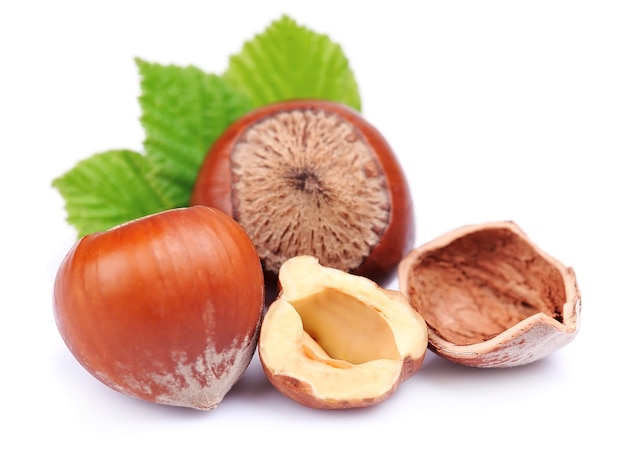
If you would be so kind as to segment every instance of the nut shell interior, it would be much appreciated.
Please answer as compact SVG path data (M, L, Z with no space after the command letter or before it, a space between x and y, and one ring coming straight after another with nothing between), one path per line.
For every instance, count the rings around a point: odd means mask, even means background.
M429 329L429 345L434 352L457 363L481 367L505 367L526 364L544 357L568 343L576 334L579 327L580 295L574 271L537 247L514 222L497 222L463 227L415 249L404 258L399 267L400 290L406 294L414 308L424 317Z

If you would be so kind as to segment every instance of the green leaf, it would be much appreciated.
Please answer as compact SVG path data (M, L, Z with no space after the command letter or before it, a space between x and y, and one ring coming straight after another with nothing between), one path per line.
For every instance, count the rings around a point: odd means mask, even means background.
M80 162L66 174L52 181L64 199L68 222L76 227L80 236L109 228L127 221L164 210L188 205L198 171L211 145L231 123L255 107L281 100L296 98L319 98L341 102L360 111L360 98L356 81L341 48L327 37L300 26L284 15L264 31L245 44L239 54L231 57L229 67L222 76L205 72L194 66L183 67L150 63L140 59L136 60L141 78L141 94L139 100L142 111L141 122L145 130L145 155L127 150L117 150L100 153Z
M139 100L142 110L141 122L146 132L144 145L150 166L154 170L157 188L177 207L188 205L190 195L200 167L211 145L227 126L251 109L250 101L242 93L231 88L220 76L206 73L194 66L184 67L151 63L136 59L141 77L141 94Z
M339 45L331 41L327 35L320 34L300 25L287 16L283 16L269 25L266 30L245 43L239 54L231 56L228 67L224 74L226 81L245 92L256 107L282 100L297 98L318 98L341 102L360 111L361 105L357 82L347 59Z
M65 208L67 212L67 221L77 229L79 237L87 234L106 230L116 225L171 207L172 203L159 194L152 180L145 156L129 150L113 150L97 154L79 162L68 172L53 180L52 184L61 194L65 201Z

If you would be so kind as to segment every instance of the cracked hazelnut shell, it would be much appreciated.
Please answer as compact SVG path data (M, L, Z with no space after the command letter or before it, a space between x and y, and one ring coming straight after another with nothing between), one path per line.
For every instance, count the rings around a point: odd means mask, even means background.
M61 263L55 279L53 312L59 332L72 354L87 371L107 386L124 394L155 403L207 410L215 408L244 372L255 352L264 303L263 271L253 245L241 227L230 217L217 210L199 206L167 211L129 222L104 232L84 236L71 249Z
M323 265L370 278L380 284L388 282L396 273L397 264L414 245L414 213L408 183L392 150L379 131L354 110L338 103L320 100L292 100L272 104L255 110L233 123L213 145L200 169L190 202L217 208L230 215L241 224L254 242L268 277L275 278L281 265L288 259L298 255L316 256Z
M399 265L399 285L413 306L424 318L428 326L429 348L442 357L459 364L476 367L511 367L530 363L543 358L568 344L578 333L581 305L581 297L574 271L541 249L513 222L496 222L459 228L411 251Z
M399 291L384 289L365 277L352 275L337 269L321 266L316 258L308 256L298 256L286 261L280 269L281 290L277 299L269 306L261 327L258 352L263 369L269 380L279 392L307 407L325 409L338 409L364 407L377 404L389 398L401 383L416 373L422 365L427 347L427 332L425 322Z

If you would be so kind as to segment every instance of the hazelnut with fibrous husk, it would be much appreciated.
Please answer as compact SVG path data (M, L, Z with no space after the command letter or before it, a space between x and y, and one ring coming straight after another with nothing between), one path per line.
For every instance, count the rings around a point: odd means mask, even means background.
M275 278L281 265L288 259L300 255L315 256L324 265L369 278L379 283L386 283L392 278L400 260L414 245L414 215L409 187L399 163L384 137L356 111L338 103L320 100L290 100L258 108L232 124L212 146L199 172L190 203L215 207L230 215L241 224L253 241L268 277Z
M580 322L581 297L574 271L542 250L513 222L496 222L459 228L411 251L399 265L399 289L406 294L412 305L424 318L428 326L430 349L444 358L463 365L478 367L508 367L526 364L543 358L566 345L577 335Z
M269 307L262 323L258 347L258 352L264 372L277 390L306 407L326 409L340 409L372 406L390 397L401 383L416 373L422 365L427 347L427 331L425 322L400 292L382 288L369 279L332 268L321 266L318 260L309 256L298 256L288 260L282 265L279 275L281 291L278 297Z

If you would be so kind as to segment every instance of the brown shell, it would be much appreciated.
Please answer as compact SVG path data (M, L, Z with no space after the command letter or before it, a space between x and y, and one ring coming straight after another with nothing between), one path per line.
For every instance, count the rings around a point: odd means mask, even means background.
M424 318L428 326L429 348L438 355L459 364L475 367L509 367L527 364L545 357L569 343L578 332L580 323L581 297L574 271L537 247L514 222L496 222L459 228L413 250L399 264L399 288L409 299L412 305Z
M53 305L54 318L60 334L73 355L90 374L115 391L150 402L206 410L214 409L243 374L255 352L264 306L263 273L254 247L244 231L234 220L217 210L199 206L168 210L132 221L106 231L85 236L73 246L60 265L55 279Z

